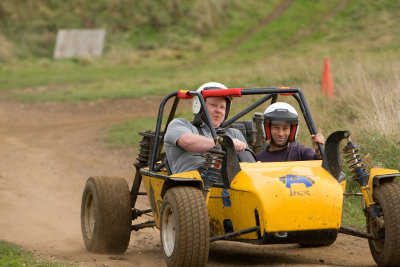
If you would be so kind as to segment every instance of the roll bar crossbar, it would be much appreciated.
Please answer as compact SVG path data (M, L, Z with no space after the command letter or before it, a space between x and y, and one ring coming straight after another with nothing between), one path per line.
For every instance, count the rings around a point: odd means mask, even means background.
M311 134L317 134L318 132L312 117L302 90L298 88L291 88L273 87L271 88L238 88L222 89L197 91L185 90L181 90L173 92L164 97L159 108L155 133L156 141L153 147L149 169L150 171L154 171L155 164L162 147L160 142L164 136L167 128L169 124L173 119L180 99L189 99L194 97L198 97L202 107L206 107L205 100L206 97L240 97L246 95L266 95L222 124L221 127L225 128L245 115L270 99L278 95L293 96L298 103L308 128ZM175 97L163 134L161 136L161 128L163 115L166 103L173 97ZM206 119L205 123L208 125L214 138L217 136L216 132L212 124L211 118L207 108L204 108L204 112ZM320 150L322 155L324 154L322 145L318 144Z

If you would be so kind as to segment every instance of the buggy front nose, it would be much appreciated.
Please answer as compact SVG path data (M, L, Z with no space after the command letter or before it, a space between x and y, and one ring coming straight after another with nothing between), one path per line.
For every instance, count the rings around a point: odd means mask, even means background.
M237 190L246 191L254 196L258 201L256 209L258 213L261 233L264 239L272 240L275 237L281 239L276 233L287 232L289 237L297 238L292 232L303 231L305 237L308 231L317 231L330 229L334 231L340 228L341 221L343 197L342 186L328 173L324 169L320 167L321 161L305 161L303 162L261 163L242 164L242 170L232 182L231 188ZM248 194L242 194L243 197Z

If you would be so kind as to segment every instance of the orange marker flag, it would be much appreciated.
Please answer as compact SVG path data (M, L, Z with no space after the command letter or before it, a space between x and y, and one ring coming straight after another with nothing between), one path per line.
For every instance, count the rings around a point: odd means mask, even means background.
M321 89L324 93L325 92L328 97L333 97L334 95L334 89L332 77L330 69L330 65L329 58L325 58L324 62L323 77L322 75Z

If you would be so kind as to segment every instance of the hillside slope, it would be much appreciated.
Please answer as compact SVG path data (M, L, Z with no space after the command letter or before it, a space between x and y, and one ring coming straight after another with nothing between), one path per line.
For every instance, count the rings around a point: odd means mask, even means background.
M118 0L104 1L87 1L83 0L67 1L21 1L5 0L0 2L0 41L1 45L0 57L21 56L52 57L57 31L66 28L105 28L107 32L107 51L128 46L132 49L147 50L168 49L201 54L230 48L241 55L271 53L284 50L303 52L317 45L328 50L341 51L366 50L371 51L398 50L400 42L400 15L400 2L388 0L366 1L331 0L327 1L287 0L258 1L254 0L232 1L225 0L217 1L209 0L199 1L122 1ZM18 48L13 50L9 43Z

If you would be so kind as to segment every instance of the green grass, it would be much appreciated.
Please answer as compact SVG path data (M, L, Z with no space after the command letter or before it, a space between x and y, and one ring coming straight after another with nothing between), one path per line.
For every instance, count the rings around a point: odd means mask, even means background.
M331 10L335 3L331 1L322 2L294 1L292 5L277 19L268 26L263 28L246 41L241 47L241 51L247 51L262 50L262 53L269 53L272 51L281 50L282 48L291 49L299 44L297 43L306 35L313 31L313 28L322 21L324 16Z
M26 250L19 246L0 240L0 266L17 267L23 266L42 267L49 267L72 266L76 266L75 264L71 263L51 261L47 261L36 259L32 254L32 253Z
M362 197L358 196L346 196L344 201L343 204L343 214L342 225L355 228L366 231L366 218L363 211L362 201Z
M139 143L143 137L137 133L141 132L145 132L146 130L150 130L155 131L155 120L152 116L152 118L143 118L137 119L127 122L113 126L108 129L108 136L105 141L110 144L114 144L126 146L132 146L134 145L138 147Z
M28 89L28 91L16 90L15 98L24 102L33 103L47 101L58 102L94 101L102 99L133 98L154 94L165 94L171 90L170 88L187 88L188 85L183 75L182 80L176 79L176 68L166 69L155 66L151 67L143 66L112 66L105 67L96 65L82 66L78 63L68 62L64 65L54 61L55 65L43 66L38 69L34 69L35 67L24 69L16 69L0 72L0 88L4 90L8 90L16 88L21 89Z
M148 130L155 131L156 126L157 118L151 117L146 117L144 118L139 118L128 121L127 122L112 126L106 129L108 134L105 140L108 144L114 145L112 144L127 146L134 146L137 150L139 147L139 143L142 139L142 136L137 133L144 132ZM176 111L176 117L185 118L189 120L193 120L193 115L191 111L182 109ZM168 109L164 110L164 115L161 127L161 131L165 131L164 130L169 113Z
M379 164L378 167L383 167L391 169L400 169L400 141L393 138L389 138L378 132L372 131L362 138L365 140L363 150L367 159L371 163Z
M323 57L339 49L344 58L362 45L363 56L368 57L372 53L388 53L390 49L384 47L397 47L400 42L399 34L398 19L394 12L397 4L386 1L376 1L372 4L361 1L351 1L339 11L334 12L339 5L338 1L296 1L275 20L264 26L261 22L270 15L281 1L263 2L249 0L244 3L222 1L218 3L211 1L196 5L191 5L184 0L175 10L168 4L140 4L136 8L146 10L153 16L140 18L139 14L133 13L134 18L129 18L134 26L128 30L119 24L117 17L103 12L95 23L104 23L106 17L116 32L108 42L110 44L104 56L98 59L58 60L32 58L26 63L20 61L0 65L0 90L30 88L13 96L23 102L33 103L46 101L57 102L92 101L108 98L135 98L150 94L165 94L169 91L182 88L194 89L206 81L213 80L224 82L229 86L264 86L293 85L301 88L305 84L314 84L319 83ZM39 7L38 14L28 14L42 18L36 27L44 27L47 18L50 27L63 26L52 21L58 11L51 13L51 9L65 7L64 5L50 0L48 4L32 4ZM90 8L127 14L115 3L100 2L97 6L79 1L82 5L72 12L87 12L86 17L94 12ZM194 17L207 7L213 12L208 20L203 17L198 21L199 25L181 15L188 11ZM14 27L8 28L6 32L21 31L28 20L16 21ZM299 71L307 64L316 64L320 67L306 73ZM3 10L11 10L19 14L19 10L10 1L3 5ZM198 48L186 50L183 46L190 43ZM374 31L363 28L359 25L373 25ZM164 6L163 12L156 13L157 5ZM382 45L378 52L376 45L376 37ZM359 41L365 32L368 36L367 40ZM81 7L88 5L89 10L82 11ZM381 23L371 23L375 17ZM131 48L125 43L135 43ZM38 15L46 11L47 16ZM179 16L174 21L171 16ZM176 33L183 38L176 38ZM116 33L121 34L127 38L123 38ZM67 20L74 20L71 16ZM378 36L369 36L373 33Z

